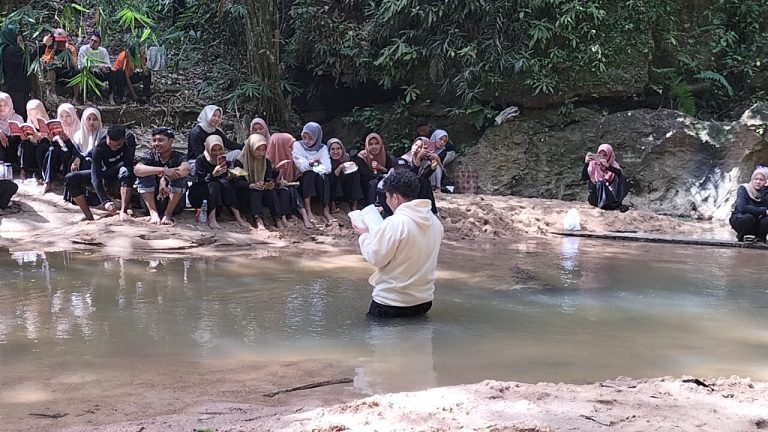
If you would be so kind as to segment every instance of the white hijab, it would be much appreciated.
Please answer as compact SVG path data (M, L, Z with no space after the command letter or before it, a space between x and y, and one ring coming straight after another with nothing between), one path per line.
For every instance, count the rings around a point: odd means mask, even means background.
M206 105L203 109L197 119L198 124L200 125L203 130L210 134L214 132L217 128L210 125L210 121L216 110L220 111L223 116L223 111L220 107L213 105Z
M103 132L101 115L98 109L94 108L87 108L83 113L79 128L72 139L73 142L80 152L85 155L87 153L96 145ZM98 126L95 131L87 131L87 118L90 114L94 114L98 119Z

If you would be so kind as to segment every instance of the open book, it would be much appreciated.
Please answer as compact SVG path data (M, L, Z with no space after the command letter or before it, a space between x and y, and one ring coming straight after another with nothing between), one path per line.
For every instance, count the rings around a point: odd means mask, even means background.
M38 128L41 134L48 136L49 138L53 138L59 135L64 129L61 121L57 119L53 119L47 121L39 117L38 122Z
M13 136L20 136L24 135L33 134L37 131L34 126L28 123L21 123L14 121L9 121L9 126L10 134Z
M374 233L383 223L383 219L377 208L373 205L369 205L361 210L354 210L348 214L353 225L360 227L366 227L370 233Z

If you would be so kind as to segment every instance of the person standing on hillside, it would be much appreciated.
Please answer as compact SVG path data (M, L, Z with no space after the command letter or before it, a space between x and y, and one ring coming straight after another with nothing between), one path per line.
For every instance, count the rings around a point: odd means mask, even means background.
M2 83L2 91L10 95L15 112L22 117L26 115L25 106L30 99L31 87L31 80L26 67L24 57L24 53L18 26L14 24L6 24L0 31L0 83Z
M419 191L419 179L409 170L393 170L382 183L388 205L395 213L383 222L372 234L367 227L354 226L355 231L360 234L359 241L361 252L365 260L376 268L376 272L369 278L369 283L374 286L368 314L375 317L386 318L404 317L423 315L431 309L434 293L437 261L444 231L442 225L432 212L430 200L416 199Z

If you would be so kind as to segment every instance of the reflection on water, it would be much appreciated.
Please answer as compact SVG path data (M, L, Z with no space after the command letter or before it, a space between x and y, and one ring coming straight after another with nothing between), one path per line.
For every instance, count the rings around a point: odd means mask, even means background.
M436 303L428 318L409 322L371 322L363 316L371 297L367 281L371 271L356 254L323 256L236 256L223 258L143 259L107 258L65 253L5 252L0 260L0 362L5 370L15 364L44 364L53 357L77 364L82 359L142 358L146 359L233 358L244 352L261 359L335 359L354 370L354 388L362 393L408 390L488 379L587 382L624 375L638 377L691 374L704 376L737 374L763 380L768 379L763 360L768 356L768 290L764 284L765 256L760 251L716 250L665 245L608 243L572 238L520 242L503 249L447 250L441 255ZM0 378L2 384L24 383L25 377L20 373Z

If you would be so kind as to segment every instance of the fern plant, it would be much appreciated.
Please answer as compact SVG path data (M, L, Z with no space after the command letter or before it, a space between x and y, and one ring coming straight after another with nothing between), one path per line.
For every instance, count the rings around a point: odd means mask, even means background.
M101 97L101 89L104 87L105 83L97 78L92 72L92 68L101 64L96 62L90 56L86 56L83 62L83 66L79 73L68 81L67 87L71 87L79 85L81 94L84 101L87 100L88 92L90 91Z

